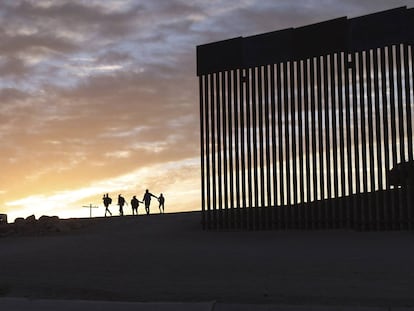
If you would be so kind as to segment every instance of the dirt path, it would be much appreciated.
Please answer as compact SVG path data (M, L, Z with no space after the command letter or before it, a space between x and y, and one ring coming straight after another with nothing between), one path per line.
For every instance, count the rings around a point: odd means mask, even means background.
M295 232L206 232L201 230L199 213L182 213L99 220L85 228L61 235L38 237L12 237L0 239L0 296L19 297L131 301L215 301L233 303L271 303L295 305L397 306L414 306L414 234L410 232L372 232L368 233L335 231Z

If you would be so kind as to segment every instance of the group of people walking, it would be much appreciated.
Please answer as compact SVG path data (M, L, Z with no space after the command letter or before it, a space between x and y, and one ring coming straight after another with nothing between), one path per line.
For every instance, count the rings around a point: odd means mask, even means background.
M157 197L150 192L147 188L144 194L142 201L138 200L135 195L134 195L130 201L133 215L138 215L138 211L139 203L145 204L145 210L147 215L151 214L150 213L150 209L151 197L153 197L157 199L159 203L159 209L160 213L164 213L164 205L165 199L162 193ZM108 193L103 196L103 203L105 207L105 217L107 216L107 212L112 217L112 213L109 209L109 205L112 204L112 198L110 198ZM124 205L128 205L124 197L119 193L117 205L119 206L119 212L120 216L124 216Z

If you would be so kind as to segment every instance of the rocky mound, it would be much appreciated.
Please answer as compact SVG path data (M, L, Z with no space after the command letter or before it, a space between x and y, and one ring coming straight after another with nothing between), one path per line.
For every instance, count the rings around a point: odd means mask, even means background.
M14 223L0 225L0 237L17 236L34 236L54 234L63 233L67 233L74 230L80 229L86 226L88 222L83 220L77 219L61 219L57 216L42 216L38 219L33 215L26 218L16 218Z

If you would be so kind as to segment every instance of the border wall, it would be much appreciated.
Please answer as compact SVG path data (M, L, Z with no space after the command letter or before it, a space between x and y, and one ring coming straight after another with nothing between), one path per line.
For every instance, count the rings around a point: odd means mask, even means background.
M399 163L413 161L413 119L414 9L400 8L350 19L345 17L298 28L291 28L249 37L241 37L197 46L197 74L199 78L201 165L202 195L201 199L203 228L225 230L345 228L363 230L413 229L414 221L410 185L399 187L389 184L388 171Z

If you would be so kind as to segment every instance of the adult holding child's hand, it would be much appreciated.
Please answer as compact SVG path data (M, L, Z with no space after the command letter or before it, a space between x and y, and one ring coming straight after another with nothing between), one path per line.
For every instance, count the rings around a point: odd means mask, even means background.
M148 216L150 213L150 207L151 197L158 199L156 196L151 193L150 193L148 189L147 188L144 194L143 199L145 205L145 209Z

